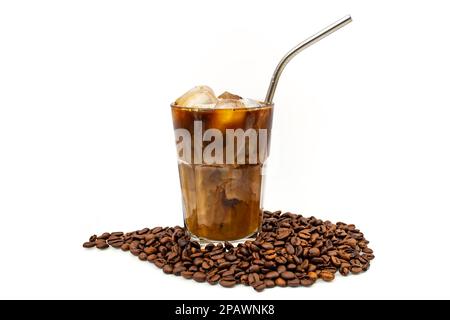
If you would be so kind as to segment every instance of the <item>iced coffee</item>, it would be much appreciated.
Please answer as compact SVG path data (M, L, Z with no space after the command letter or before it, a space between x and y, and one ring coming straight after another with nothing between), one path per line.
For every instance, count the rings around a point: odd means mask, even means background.
M259 101L248 99L226 92L216 97L212 89L206 86L200 86L192 89L176 100L171 107L175 132L185 225L191 236L201 241L236 241L251 238L260 230L262 219L262 201L264 178L263 171L269 150L273 106Z

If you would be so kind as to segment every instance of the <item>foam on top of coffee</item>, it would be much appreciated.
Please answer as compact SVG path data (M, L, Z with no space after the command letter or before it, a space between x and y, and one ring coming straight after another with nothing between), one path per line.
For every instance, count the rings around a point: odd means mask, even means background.
M213 90L207 86L196 86L185 93L175 101L175 105L186 108L213 109L231 109L254 108L263 106L264 104L256 100L241 97L226 91L217 97Z

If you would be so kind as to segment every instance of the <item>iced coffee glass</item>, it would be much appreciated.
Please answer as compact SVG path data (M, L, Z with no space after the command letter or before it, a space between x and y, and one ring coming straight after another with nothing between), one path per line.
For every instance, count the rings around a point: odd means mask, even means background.
M236 242L254 238L261 228L264 178L263 170L269 151L273 106L258 101L247 99L225 92L217 98L209 87L202 86L192 89L171 105L178 157L178 166L180 179L185 227L193 238L201 242L231 241Z

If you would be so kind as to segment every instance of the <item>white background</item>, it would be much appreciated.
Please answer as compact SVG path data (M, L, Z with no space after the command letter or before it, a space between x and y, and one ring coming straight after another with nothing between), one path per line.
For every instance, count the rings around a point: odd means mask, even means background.
M446 274L450 262L448 234L450 219L450 106L449 91L450 57L448 8L443 1L125 1L19 1L0 1L0 227L2 243L0 258L0 298L225 298L245 299L376 298L449 298L450 279ZM285 70L275 96L276 110L266 193L266 207L356 224L371 242L376 258L367 274L336 279L333 283L320 282L311 288L270 289L258 294L246 286L227 289L164 275L155 267L119 251L82 250L81 245L91 234L119 230L129 231L149 226L183 224L169 102L198 83L212 86L219 93L224 90L263 100L272 71L283 54L300 41L350 12L354 22L296 57Z

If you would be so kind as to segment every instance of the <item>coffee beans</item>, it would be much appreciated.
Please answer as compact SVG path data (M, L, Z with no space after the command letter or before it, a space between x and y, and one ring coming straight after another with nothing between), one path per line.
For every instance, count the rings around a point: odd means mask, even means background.
M312 257L318 257L320 254L320 250L317 248L311 248L309 251L309 255Z
M95 244L96 248L101 249L105 249L109 247L109 246L106 242L105 240L98 238L95 242Z
M294 278L292 279L287 281L287 285L291 287L296 287L300 286L300 280L298 278Z
M296 276L293 272L289 271L285 271L281 273L281 277L286 280L291 280L296 278Z
M223 279L219 281L219 284L224 287L228 288L232 287L237 283L233 280L225 280Z
M198 282L204 282L206 279L206 274L202 272L195 272L193 275L193 279Z
M163 268L163 272L167 274L171 274L173 271L173 267L170 265L165 265Z
M95 242L85 242L83 245L84 248L92 248L96 246Z
M275 280L275 284L278 286L282 287L286 287L287 285L286 281L282 278L278 278Z
M119 232L105 233L99 236L94 235L90 237L88 242L83 243L83 248L92 248L105 249L109 247L119 248L136 256L141 260L153 263L165 273L201 282L207 282L212 285L219 284L223 287L230 288L238 284L248 285L258 292L267 288L309 286L313 285L317 280L332 281L338 272L344 276L361 273L369 269L370 263L375 257L362 233L353 225L340 222L335 224L312 217L308 218L290 213L272 212L264 211L262 231L255 241L247 241L236 246L227 242L215 245L211 243L202 248L198 242L192 241L184 228L178 227L157 227L152 229L146 228L137 231L126 233Z
M264 282L260 282L258 283L253 286L254 290L258 291L256 292L260 292L262 291L266 288L266 284Z
M329 272L325 271L322 271L320 274L320 278L324 280L325 281L330 281L334 280L335 276L334 277L334 273Z
M279 273L275 271L269 271L269 272L265 274L265 279L275 279L279 277Z
M139 254L138 257L139 259L143 261L147 260L147 256L148 257L146 253L143 252Z

